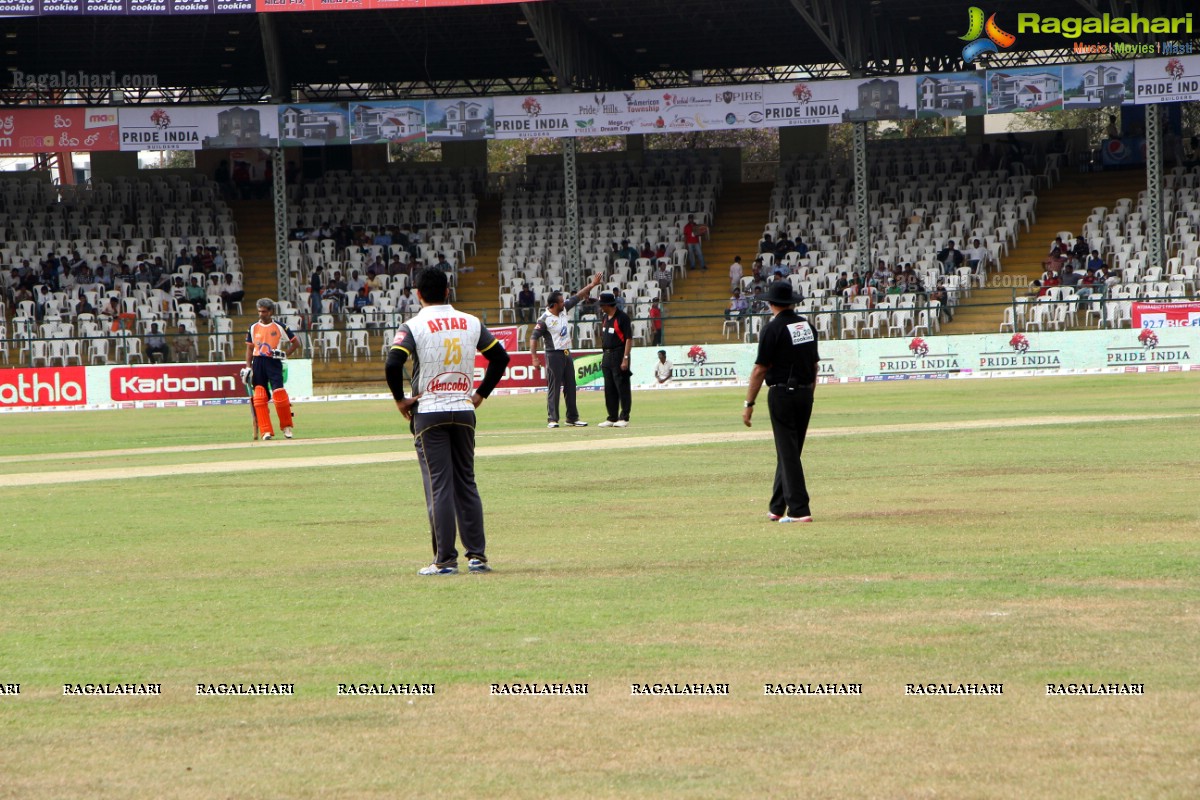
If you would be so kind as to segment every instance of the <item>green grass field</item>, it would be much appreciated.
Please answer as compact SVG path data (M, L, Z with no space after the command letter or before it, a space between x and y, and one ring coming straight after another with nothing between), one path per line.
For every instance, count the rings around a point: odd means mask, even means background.
M543 396L495 397L481 408L477 465L495 574L423 579L414 573L430 559L423 496L407 430L390 400L298 404L296 442L251 443L246 407L0 415L0 684L21 683L20 695L0 695L0 798L792 797L981 798L1188 798L1200 795L1200 377L1164 375L820 386L805 461L816 521L812 526L775 526L764 519L774 461L765 406L750 431L740 424L742 389L635 393L631 428L545 430ZM160 697L63 697L63 683L161 682ZM296 683L294 697L196 697L196 683ZM729 683L729 697L631 697L631 683ZM1047 682L1144 683L1144 696L1047 697ZM435 696L337 697L337 683L436 683ZM490 696L490 683L589 683L586 697ZM862 696L764 696L764 683L862 683ZM1001 696L905 696L907 683L1004 683ZM601 396L582 393L584 419L600 421Z

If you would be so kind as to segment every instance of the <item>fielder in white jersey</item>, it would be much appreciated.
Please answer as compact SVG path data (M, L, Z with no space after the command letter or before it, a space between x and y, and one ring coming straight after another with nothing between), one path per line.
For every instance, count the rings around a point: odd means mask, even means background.
M497 385L509 361L508 353L475 316L458 311L445 302L449 283L445 272L426 268L416 275L415 286L422 311L399 327L386 363L386 377L399 411L410 421L421 469L432 536L434 562L420 571L421 575L447 575L457 573L456 528L463 545L471 572L488 572L483 510L474 476L475 410ZM489 363L479 387L473 393L475 357L480 352ZM412 397L405 397L403 365L411 358Z
M537 369L540 365L538 354L539 341L544 341L546 354L547 398L547 420L549 428L559 428L559 402L560 394L565 398L567 409L567 427L583 427L588 424L580 419L576 399L577 388L573 360L571 356L572 334L569 312L580 302L588 297L591 291L601 285L603 278L602 273L596 273L588 284L572 296L564 299L562 291L554 291L547 298L547 308L542 313L533 327L529 341L531 365Z

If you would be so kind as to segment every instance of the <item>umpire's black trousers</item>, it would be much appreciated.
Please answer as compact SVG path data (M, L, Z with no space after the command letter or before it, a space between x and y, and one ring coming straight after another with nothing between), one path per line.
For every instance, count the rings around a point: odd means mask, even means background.
M768 405L777 457L777 465L769 508L772 514L796 517L811 516L810 499L806 487L801 456L813 405L814 387L810 385L789 390L785 384L771 386L768 391Z
M621 365L624 349L604 350L602 356L602 371L604 379L604 389L607 417L607 421L629 420L631 403L631 370L622 370Z
M456 529L468 557L486 561L483 507L476 484L473 465L474 459L476 418L474 411L446 411L426 413L416 413L413 418L413 430L427 503L435 562L439 566L457 565Z

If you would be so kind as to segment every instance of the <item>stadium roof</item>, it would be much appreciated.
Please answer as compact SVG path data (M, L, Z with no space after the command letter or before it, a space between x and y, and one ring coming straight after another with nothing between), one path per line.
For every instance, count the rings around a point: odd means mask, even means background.
M281 101L366 97L492 94L769 81L847 75L847 67L863 75L962 70L960 35L967 31L970 0L697 0L688 4L666 0L547 0L536 2L450 8L184 16L54 16L6 18L2 27L6 70L24 75L113 73L126 90L123 102L246 102L269 98ZM1195 6L1186 0L1150 0L1135 5L1116 0L1040 0L1029 7L1044 17L1083 17L1137 12L1145 16L1182 16ZM1022 34L1011 51L1002 51L992 65L1071 60L1070 40L1058 35ZM90 89L68 94L14 87L10 79L0 89L2 104L107 103L108 92ZM1018 8L1004 2L996 21L1014 33ZM1083 41L1114 41L1121 36L1084 36ZM180 88L162 96L163 86Z

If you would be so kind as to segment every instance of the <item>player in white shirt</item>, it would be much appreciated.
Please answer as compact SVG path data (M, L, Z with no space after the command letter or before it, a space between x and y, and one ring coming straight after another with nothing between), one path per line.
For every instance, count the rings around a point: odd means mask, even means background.
M426 496L435 561L418 572L423 575L446 575L458 573L458 554L455 548L456 534L461 539L470 572L488 572L483 510L474 475L476 409L500 381L510 360L503 347L477 317L458 311L446 302L448 283L446 273L436 269L423 269L414 280L421 311L398 328L384 371L399 411L411 423ZM479 388L473 391L475 357L478 352L489 361ZM403 365L411 358L412 397L405 397Z
M575 370L570 351L572 344L572 332L569 313L578 303L587 298L591 291L601 285L603 278L602 273L596 273L588 285L565 300L561 291L552 292L547 298L547 307L538 318L530 335L529 344L531 364L535 369L539 367L538 344L541 339L545 341L547 386L547 428L559 428L559 402L560 394L565 398L567 413L566 426L571 427L585 427L587 423L579 419L576 398Z

